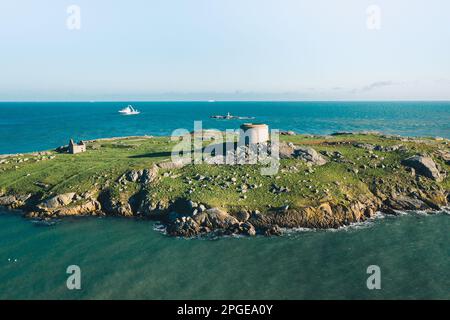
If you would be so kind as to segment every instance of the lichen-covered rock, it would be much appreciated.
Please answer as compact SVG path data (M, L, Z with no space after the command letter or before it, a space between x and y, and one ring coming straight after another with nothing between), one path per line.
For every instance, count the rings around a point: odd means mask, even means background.
M402 161L402 164L411 168L415 169L416 173L439 182L443 180L444 177L441 175L435 163L431 157L419 156L413 156Z
M442 159L447 165L450 165L450 151L448 150L438 150L437 153L438 157Z
M124 174L118 181L122 181L124 178L125 179L131 182L139 182L143 184L147 184L151 183L156 180L158 176L158 172L159 168L157 165L153 165L152 167L148 169L138 170L131 170Z
M367 150L374 150L376 146L372 144L366 143L354 143L353 146Z
M395 213L394 209L395 210L427 210L431 208L428 205L420 199L404 195L392 198L388 198L384 203L384 211L388 213Z
M185 214L174 212L169 213L166 218L169 225L173 224L177 221L184 218L187 219L187 218L191 219L197 223L199 227L203 227L212 230L223 229L227 229L235 225L239 225L239 221L237 219L226 212L217 208L212 208L204 211L200 212L195 215L191 217Z
M310 147L303 147L301 148L296 148L294 152L294 156L314 165L318 165L319 166L323 165L327 163L327 160L320 154L317 151Z
M0 197L0 206L3 206L15 209L19 208L25 205L30 198L32 197L32 194L26 194L22 195L18 194L19 195L4 195Z
M125 178L129 181L132 182L137 182L139 179L141 175L140 171L132 170L125 174Z
M250 218L250 214L245 210L241 210L234 214L234 217L241 222L245 222L246 221Z
M289 144L284 142L280 142L282 143L279 143L279 155L280 159L289 159L294 157L294 150L295 152L294 146L293 144Z
M171 170L172 169L176 169L181 168L190 163L190 159L189 158L187 159L182 159L175 161L166 161L158 163L158 166L162 169L167 169Z
M0 205L3 206L9 206L7 207L14 205L17 200L17 198L13 195L5 195L0 197Z
M133 216L133 212L131 207L129 203L117 197L111 189L107 189L102 192L99 197L99 201L103 212L110 215Z
M70 192L72 193L67 193L58 195L48 199L44 201L38 205L39 208L45 210L50 209L55 209L61 207L66 206L73 202L76 195L76 193Z
M159 170L158 166L154 165L152 167L148 169L144 169L140 178L140 182L144 184L149 184L156 180L156 179L158 176L158 170Z
M240 226L242 231L241 232L245 235L250 236L254 236L256 235L256 231L254 226L249 222L248 221L243 223Z
M378 151L387 152L391 152L401 150L399 151L404 151L406 150L405 146L404 146L400 144L396 144L398 145L383 146L379 145L375 146L374 150Z
M139 216L150 217L156 217L165 213L168 208L168 204L160 200L156 200L152 199L150 195L144 190L130 198L130 203L135 214Z
M226 212L218 208L212 208L206 210L205 213L209 222L213 228L219 228L225 229L229 227L234 224L239 223L239 221L235 218Z
M166 230L168 234L173 236L188 237L192 237L198 235L200 232L200 227L198 223L190 217L184 217L184 216L174 220L171 224L169 224Z
M101 208L101 206L99 202L95 200L91 200L84 203L82 203L78 205L66 207L61 208L55 211L54 214L60 216L64 216L85 215L94 215L98 214Z

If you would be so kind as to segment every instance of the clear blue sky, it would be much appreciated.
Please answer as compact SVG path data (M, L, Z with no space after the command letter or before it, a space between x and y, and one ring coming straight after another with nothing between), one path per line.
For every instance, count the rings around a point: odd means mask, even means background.
M207 99L250 100L267 99L308 100L415 100L450 100L450 0L310 0L116 0L0 0L0 100L185 100ZM81 7L81 29L77 31L66 28L67 8L71 3ZM366 28L367 6L377 4L381 10L381 29L376 31Z

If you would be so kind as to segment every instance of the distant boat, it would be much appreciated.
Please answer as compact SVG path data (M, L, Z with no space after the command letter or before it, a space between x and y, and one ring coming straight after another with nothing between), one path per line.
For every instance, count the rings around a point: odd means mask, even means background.
M210 103L216 102L216 101L212 99L207 101Z
M210 116L210 118L219 119L223 119L228 120L233 119L244 120L248 120L255 119L255 117L249 117L235 116L230 114L228 111L226 115L214 115Z
M135 115L140 114L140 111L139 111L135 109L130 105L127 106L127 107L123 109L118 111L120 113L124 115Z

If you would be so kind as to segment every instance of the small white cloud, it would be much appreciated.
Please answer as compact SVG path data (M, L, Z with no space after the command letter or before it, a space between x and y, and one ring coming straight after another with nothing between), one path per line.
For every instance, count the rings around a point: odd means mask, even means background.
M398 83L391 81L377 81L379 82L374 82L366 86L365 86L358 90L358 91L363 92L365 92L380 88L385 87L396 85L398 84Z

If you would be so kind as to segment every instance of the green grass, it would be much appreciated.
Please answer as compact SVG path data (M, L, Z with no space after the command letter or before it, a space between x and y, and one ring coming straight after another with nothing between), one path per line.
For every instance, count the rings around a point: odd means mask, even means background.
M394 185L414 183L413 178L400 164L401 160L413 154L420 153L434 154L437 149L448 149L446 142L429 139L418 141L401 141L397 138L388 138L378 135L344 135L329 137L298 136L282 136L280 140L304 146L311 146L318 151L340 152L343 156L343 162L330 161L325 166L309 168L302 160L290 159L282 160L278 174L274 176L261 176L260 165L243 165L239 166L219 165L189 165L181 169L167 170L159 170L159 180L146 189L152 199L165 202L182 197L211 206L225 207L231 210L244 208L261 210L270 206L276 207L287 205L294 207L313 205L328 201L345 202L370 193L369 187L373 180L381 178L386 182L379 187L387 191ZM53 152L47 156L29 155L13 156L5 159L8 163L0 164L0 193L32 194L40 194L42 198L67 192L76 192L80 194L89 191L98 193L100 189L108 187L124 199L139 191L140 185L131 183L122 185L117 182L118 178L131 169L140 169L149 168L154 164L170 158L170 151L176 142L171 142L168 137L138 138L134 137L117 140L102 140L89 143L87 153L72 155ZM398 151L392 152L370 151L352 146L354 142L367 143L384 146L403 144L407 149L406 153ZM435 185L449 191L450 179L446 178L443 182L439 183L427 179L424 183L431 187ZM278 194L271 192L274 185L289 188L290 192ZM247 189L247 193L241 193L240 188L243 184L257 187ZM434 157L437 162L448 171L450 167L441 160ZM206 180L195 180L198 175L205 176ZM358 173L352 172L357 167ZM379 157L374 159L372 154ZM237 179L232 183L231 178ZM347 142L350 144L336 144Z

